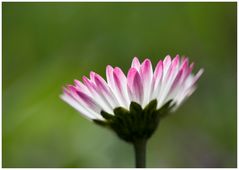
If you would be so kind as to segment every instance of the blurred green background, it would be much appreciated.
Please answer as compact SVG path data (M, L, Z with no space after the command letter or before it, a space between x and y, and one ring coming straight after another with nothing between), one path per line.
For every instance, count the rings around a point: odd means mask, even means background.
M236 87L236 15L237 11L236 2L232 3L25 3L3 2L2 9L3 75L2 150L3 167L134 167L134 155L132 146L120 140L110 131L91 123L78 114L75 110L62 101L59 97L62 91L62 86L68 83L72 83L75 78L79 79L93 70L99 73L105 77L105 69L107 64L120 67L127 73L133 57L138 55L141 60L147 57L151 59L155 66L156 62L169 54L173 56L177 54L189 56L196 64L195 72L202 67L206 70L198 83L198 89L182 107L173 115L162 121L159 128L148 143L147 167L236 167L237 142Z

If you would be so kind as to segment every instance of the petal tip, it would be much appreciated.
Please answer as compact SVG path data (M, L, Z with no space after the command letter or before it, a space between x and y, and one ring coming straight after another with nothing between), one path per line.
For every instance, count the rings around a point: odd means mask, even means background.
M151 64L151 60L148 58L146 58L143 63L144 64Z
M168 53L168 55L166 55L165 59L171 59L171 57Z
M141 64L140 63L139 59L136 57L134 57L132 61L131 67L133 67L137 69L139 69Z
M137 56L134 56L133 61L139 61L139 60Z
M110 65L107 65L106 67L107 71L108 69L112 69L114 68Z
M77 84L81 83L80 82L79 80L75 79L74 78L74 83Z

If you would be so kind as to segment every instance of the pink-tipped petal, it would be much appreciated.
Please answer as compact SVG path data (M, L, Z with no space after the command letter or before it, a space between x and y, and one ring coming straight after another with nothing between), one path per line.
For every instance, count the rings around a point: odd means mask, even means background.
M90 71L90 80L93 81L94 81L94 78L96 73L92 71Z
M88 95L90 93L88 89L83 83L78 80L75 79L74 82L75 86L77 89L78 90L86 92Z
M84 106L85 107L92 110L98 114L101 109L101 108L94 99L93 99L89 96L83 92L77 90L77 88L71 85L68 85L67 87L73 99L74 99L80 103L82 103Z
M139 70L141 65L137 57L134 57L133 61L132 62L131 67L136 69Z
M115 88L115 90L117 94L117 98L120 100L124 107L128 107L129 105L129 100L127 92L127 88L126 84L127 80L124 74L120 68L116 67L113 72L113 76Z
M176 78L175 77L176 81L175 79L174 82L172 86L173 86L172 88L174 88L174 86L180 86L181 86L181 82L182 84L183 82L187 77L189 74L188 75L189 71L189 67L188 66L189 62L188 58L184 58L183 60L182 58L182 63L180 67L179 71ZM178 87L177 89L179 89Z
M189 61L188 57L182 57L181 61L182 65L185 63L187 63L188 66L189 62Z
M113 78L115 83L115 87L120 91L121 94L122 91L122 86L120 77L119 73L120 75L120 71L118 69L114 69L113 74Z
M130 68L129 72L128 70L127 78L127 82L130 89L131 90L132 90L134 78L137 71L135 68Z
M194 85L203 73L204 71L204 69L200 69L195 76L193 80L193 83L192 84Z
M80 104L82 103L80 103L73 98L69 96L65 95L67 94L63 94L59 97L61 97L61 99L70 105L79 112L86 118L89 120L96 119L104 120L104 118L99 114L91 110L89 110L83 106Z
M69 90L65 87L63 87L63 93L68 96L71 96L72 98L72 96Z
M143 86L141 78L138 72L137 71L134 77L133 83L133 87L136 99L136 102L140 102L138 103L142 104L144 95Z
M164 74L161 89L160 87L160 92L157 98L158 98L158 107L159 107L165 103L167 99L170 94L172 86L173 83L178 73L179 69L180 60L179 55L175 55L177 56L172 60L170 65L168 69L165 69L164 67Z
M131 101L134 100L133 87L133 85L134 77L137 71L134 67L133 67L129 69L127 76L127 89L129 97L129 98Z
M145 59L141 66L140 70L140 74L144 81L145 80L149 77L148 76L152 77L153 73L151 61L149 59Z
M90 97L84 93L80 91L76 91L77 94L88 107L92 108L92 109L97 111L98 113L101 109L95 101Z
M72 85L67 85L67 88L64 88L64 95L62 95L62 99L64 100L71 105L76 109L80 111L80 112L86 116L93 116L94 118L103 119L99 112L101 109L95 102L95 101L88 96L88 98L87 97L87 95L80 91L78 91L77 87L76 87ZM82 95L79 95L79 93L83 93L83 97ZM84 98L85 96L86 98ZM86 99L90 99L88 100ZM90 115L88 115L89 113Z
M96 86L97 86L99 91L105 99L110 105L112 109L113 109L119 105L119 102L118 104L117 100L111 90L108 85L105 81L100 75L96 74L95 75L94 79Z
M108 65L106 69L106 75L108 84L111 90L120 106L124 106L124 104L122 100L122 98L119 91L116 87L115 83L115 79L119 79L116 77L114 79L114 70L112 66Z
M156 96L158 96L160 88L161 88L161 84L163 75L163 62L160 60L157 64L154 72L153 79L153 84L152 95L152 99L156 98Z
M111 113L113 111L110 107L108 102L104 100L104 96L101 95L97 87L94 82L94 79L95 73L91 72L93 73L91 75L93 80L89 80L87 77L83 76L83 78L82 78L85 85L89 90L91 94L92 98L94 98L97 102L102 108L102 110L107 111L109 113Z
M112 66L108 65L107 64L106 71L106 76L108 84L109 85L112 90L114 86L113 74L113 70L114 70Z
M182 69L185 75L188 71L188 68L189 62L188 58L184 58L186 59L182 60L182 65L181 63L180 71Z
M172 66L173 68L177 68L179 65L180 59L179 55L175 55L177 56L172 60Z
M173 91L179 84L182 76L183 70L182 68L177 74L175 79L174 80L172 84L170 92L171 91Z
M176 56L172 61L168 71L167 77L167 81L168 80L177 73L177 72L179 68L179 59L180 61L179 55L176 55Z
M128 89L129 93L131 96L130 95L131 100L132 100L140 104L142 104L144 95L143 88L142 80L141 79L140 75L136 69L135 68L131 68L128 73L127 78Z
M143 103L143 107L150 102L151 93L150 93L152 88L153 88L152 86L153 72L151 61L149 59L145 59L140 68L140 76L142 80L144 95Z
M170 55L167 55L163 61L163 65L165 70L164 71L164 72L167 71L167 70L171 64L171 59Z
M96 73L92 73L91 76L92 81L95 83L96 91L98 93L102 96L103 96L103 98L106 93L108 96L109 92L109 88L107 84L103 78L99 75Z
M187 69L187 73L186 77L183 77L183 79L179 85L177 85L177 92L174 97L177 102L177 107L175 109L180 105L194 92L196 88L195 84L196 82L202 74L203 73L203 69L200 69L196 75L194 76L191 74L190 74L193 68L194 64L193 62Z
M67 85L67 90L64 90L67 92L68 90L68 94L69 92L74 98L75 96L73 95L76 95L76 91L77 91L76 87L72 85Z
M163 70L163 63L161 59L157 64L154 72L154 80L158 79L157 78L162 76Z
M85 76L83 76L82 79L84 84L88 89L90 92L93 92L94 88L94 85L91 80L90 80Z
M94 78L95 83L99 90L104 92L108 93L108 88L107 84L101 76L97 74L96 75L95 73Z
M194 63L191 63L189 67L188 66L186 70L185 68L185 72L184 76L183 81L185 81L191 73L194 67Z
M163 62L160 60L157 64L157 65L154 72L153 79L154 87L155 89L158 85L158 84L162 77L163 73Z

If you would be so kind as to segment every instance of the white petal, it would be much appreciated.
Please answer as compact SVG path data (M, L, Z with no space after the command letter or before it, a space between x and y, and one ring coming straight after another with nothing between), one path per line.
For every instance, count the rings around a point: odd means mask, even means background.
M96 74L95 73L94 80L94 81L97 87L97 91L102 95L109 104L112 110L117 107L119 106L119 104L111 89L110 88L103 78L100 75Z
M128 73L127 78L127 85L131 100L136 102L142 105L144 96L143 85L140 75L138 72L135 68L131 68Z
M134 68L139 71L141 65L137 57L134 57L133 62L132 60L131 68Z
M152 95L151 99L153 100L154 99L158 97L156 96L158 96L160 92L159 90L160 90L162 85L160 84L162 84L163 72L163 62L160 60L157 64L154 72L153 79L153 84Z
M169 93L173 83L177 75L179 68L179 56L177 55L173 60L171 63L171 64L167 70L166 71L168 72L166 72L164 77L163 80L158 99L158 108L162 106L165 102L167 102L168 93Z
M89 120L96 119L98 119L103 120L104 118L100 115L96 113L92 114L93 112L90 111L85 108L75 100L69 96L65 95L67 94L63 94L59 97L74 108L83 115L83 116Z
M118 100L120 100L123 107L128 108L130 103L129 97L127 91L127 81L126 77L120 68L116 67L113 72L114 86L114 91L116 92Z
M94 97L94 100L102 109L103 110L109 113L112 113L113 111L110 107L109 105L97 91L96 86L92 80L89 80L87 77L83 76L83 81L85 85L91 93L92 97L93 99Z
M151 61L149 59L145 59L140 68L140 76L142 80L144 95L143 95L144 97L142 105L142 107L146 106L150 101L151 89L154 87L152 87L153 71Z

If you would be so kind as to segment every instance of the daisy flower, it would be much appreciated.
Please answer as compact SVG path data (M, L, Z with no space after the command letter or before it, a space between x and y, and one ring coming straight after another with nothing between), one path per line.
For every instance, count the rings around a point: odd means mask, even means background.
M188 58L177 55L172 60L169 55L163 60L159 60L154 70L153 69L151 61L149 59L145 59L141 64L137 57L135 57L132 62L131 67L126 76L124 73L119 67L113 67L109 65L106 68L106 80L96 73L92 71L89 77L83 76L82 81L74 80L74 85L67 85L64 89L61 98L88 119L100 125L109 127L116 132L118 136L126 141L134 144L136 153L136 167L145 167L145 154L141 154L145 151L146 142L156 129L161 119L166 115L175 111L195 90L197 81L203 72L202 68L194 75L192 72L194 66L194 62L190 64Z

